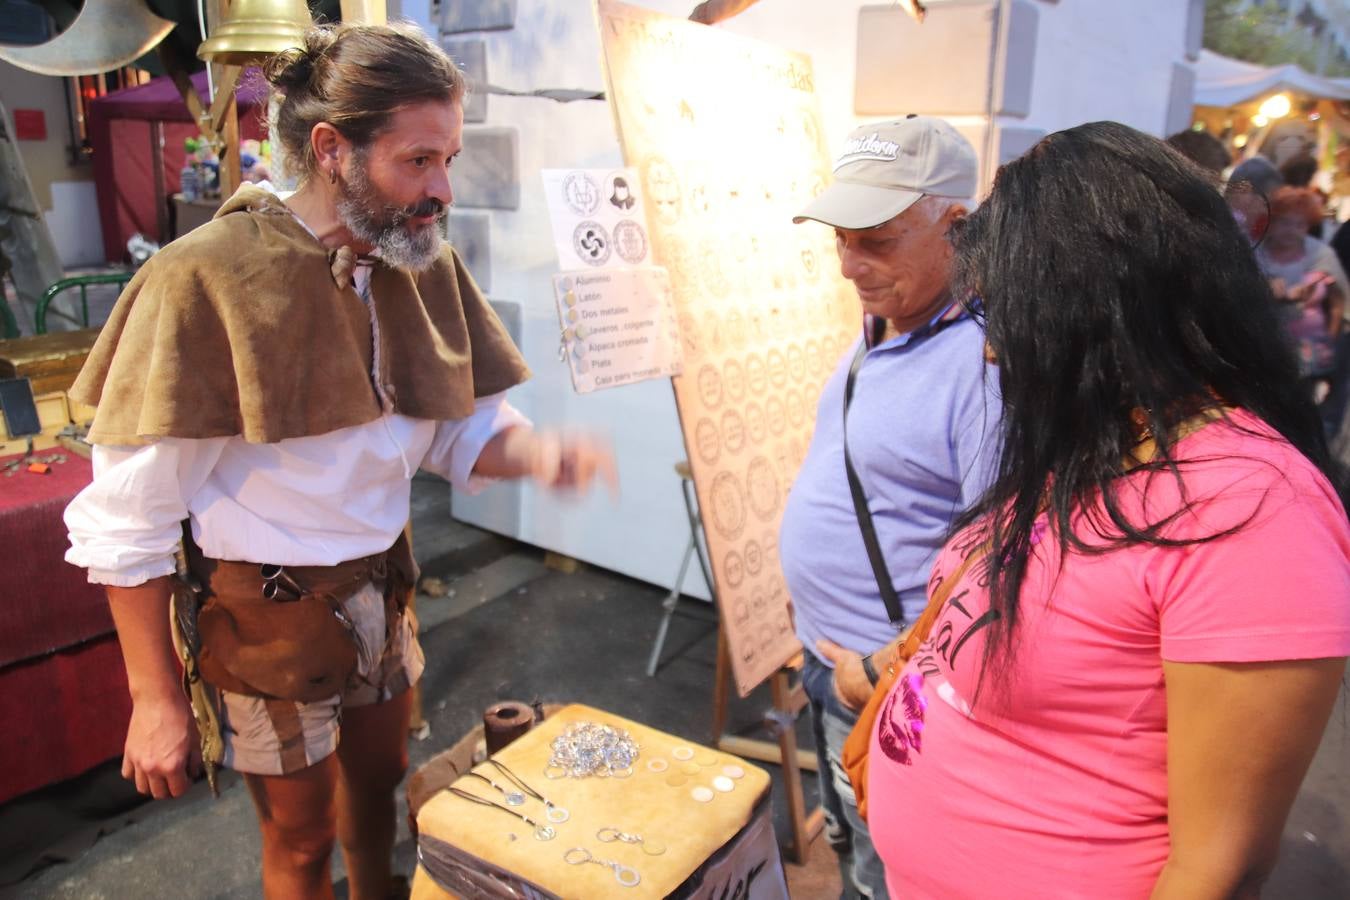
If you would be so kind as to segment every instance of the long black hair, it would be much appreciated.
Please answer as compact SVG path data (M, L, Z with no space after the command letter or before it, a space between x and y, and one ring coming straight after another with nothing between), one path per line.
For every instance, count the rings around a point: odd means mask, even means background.
M1220 193L1197 168L1162 142L1118 123L1098 122L1055 133L1000 170L990 197L954 233L957 290L980 298L988 343L996 359L1005 409L1002 459L993 485L955 527L981 523L975 531L990 542L986 573L996 618L986 646L986 663L1011 642L1037 518L1043 511L1062 551L1100 552L1140 542L1174 546L1166 528L1185 508L1157 521L1129 521L1116 494L1143 427L1157 438L1157 456L1144 467L1181 477L1169 435L1184 420L1218 405L1244 408L1268 423L1329 476L1331 465L1322 428L1275 315L1273 298L1248 243ZM1077 512L1089 512L1095 537L1090 547L1070 524Z

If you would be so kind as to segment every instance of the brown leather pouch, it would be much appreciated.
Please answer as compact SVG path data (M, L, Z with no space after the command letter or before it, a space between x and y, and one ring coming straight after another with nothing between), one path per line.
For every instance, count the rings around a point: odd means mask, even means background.
M268 583L259 564L215 560L202 556L195 546L188 547L189 566L203 588L196 626L201 639L197 663L204 680L220 689L247 695L277 698L298 702L316 702L341 693L358 666L357 636L341 604L368 581L384 586L403 578L387 579L386 553L327 567L285 567L285 579L300 590L268 598L263 592ZM386 591L387 608L395 598L388 596L402 591Z
M869 788L868 783L868 769L871 740L881 708L893 688L901 670L927 638L954 588L974 562L986 555L983 547L965 558L955 572L934 590L925 609L913 627L906 634L893 659L885 663L869 700L862 710L842 749L841 763L854 790L856 805L860 817L867 822Z

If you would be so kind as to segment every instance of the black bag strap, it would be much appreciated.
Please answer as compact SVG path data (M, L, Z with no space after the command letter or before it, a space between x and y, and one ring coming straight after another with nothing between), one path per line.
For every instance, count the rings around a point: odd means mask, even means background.
M848 451L847 422L857 374L870 347L880 343L885 334L886 320L878 315L872 322L872 338L870 342L864 337L850 366L845 387L843 446L846 472L858 522L868 557L889 619L894 627L901 628L905 625L902 607L880 547L864 491Z

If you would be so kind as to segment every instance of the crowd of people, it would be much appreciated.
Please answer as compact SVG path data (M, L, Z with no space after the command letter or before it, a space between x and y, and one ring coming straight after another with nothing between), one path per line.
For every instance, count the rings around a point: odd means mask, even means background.
M1342 206L1334 200L1350 197L1350 145L1336 151L1334 168L1322 169L1310 147L1299 147L1280 165L1260 153L1235 162L1219 140L1203 130L1189 130L1168 137L1167 143L1212 174L1223 187L1235 211L1246 225L1261 269L1269 281L1285 336L1298 354L1300 370L1320 408L1339 463L1350 466L1350 427L1344 437L1340 435L1350 390L1350 335L1344 326L1350 310L1350 222L1343 221Z
M829 829L849 898L1254 898L1275 863L1282 827L1332 711L1350 649L1350 531L1327 438L1331 400L1342 390L1345 272L1309 233L1315 206L1297 185L1237 191L1160 140L1111 122L1056 132L999 171L990 195L979 199L976 152L941 119L915 116L860 128L826 189L800 212L802 228L833 228L843 276L855 286L865 325L822 391L814 436L784 513L780 552L801 638ZM414 619L406 614L409 480L422 465L469 491L490 478L530 478L547 487L582 491L614 468L604 442L537 432L504 398L529 372L437 224L452 196L448 169L461 144L463 79L441 50L413 28L325 25L264 70L278 93L277 139L303 170L299 191L286 198L246 187L213 222L158 253L127 288L74 392L94 404L95 481L68 509L73 561L107 586L135 701L123 773L156 798L182 794L195 761L194 714L206 759L244 772L263 833L263 884L267 897L332 897L327 859L340 843L353 897L386 896L396 786L405 769L409 690L423 670ZM190 679L204 682L191 710L179 691L169 609Z

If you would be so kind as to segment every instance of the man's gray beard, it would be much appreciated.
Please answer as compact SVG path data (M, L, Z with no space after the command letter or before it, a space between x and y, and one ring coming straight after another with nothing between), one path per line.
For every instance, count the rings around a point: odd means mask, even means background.
M358 152L354 156L350 178L339 178L338 185L341 195L335 205L341 222L355 238L374 247L377 255L388 265L418 272L427 268L439 257L442 238L439 227L446 214L443 210L436 225L418 228L416 233L409 230L407 209L386 203L367 176L364 156Z

